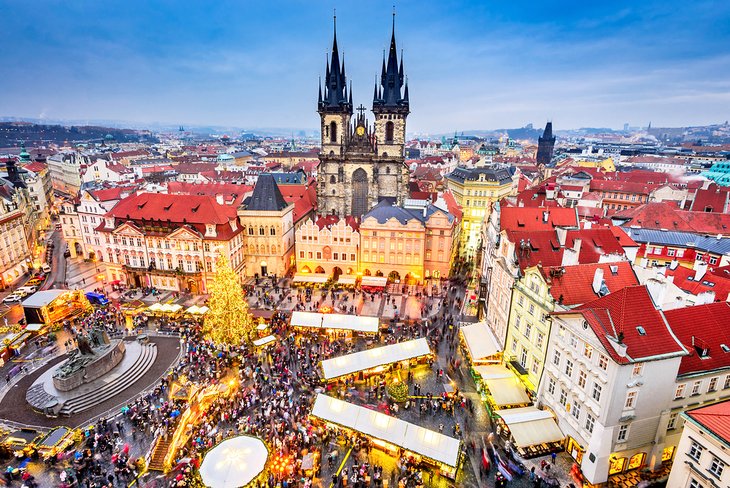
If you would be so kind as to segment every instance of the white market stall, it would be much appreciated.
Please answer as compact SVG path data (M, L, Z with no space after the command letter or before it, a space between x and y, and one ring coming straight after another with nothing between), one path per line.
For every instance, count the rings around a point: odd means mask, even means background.
M421 456L432 465L438 467L442 473L454 479L460 462L460 444L459 440L376 411L372 410L322 394L318 394L310 415L331 424L365 434L373 438L373 444L392 453L397 452L397 448L402 448L417 456Z
M345 285L353 285L356 283L357 277L356 275L349 275L341 274L338 278L338 284Z
M513 372L502 365L481 365L473 367L474 371L480 376L483 383L489 391L489 400L495 408L499 409L506 408L517 405L521 406L530 404L530 399L526 392L524 386Z
M377 287L384 288L387 284L387 277L369 276L363 276L361 280L361 287Z
M497 340L489 326L484 322L466 325L462 324L460 331L462 342L468 354L469 359L473 365L475 364L499 361L499 355L502 351Z
M275 341L276 337L273 335L269 335L253 341L253 345L259 347L266 345Z
M547 453L560 444L564 437L551 413L545 410L540 410L533 406L528 407L500 410L497 413L508 429L520 454L526 457L533 457Z
M294 327L335 331L344 331L368 333L374 334L378 332L379 325L379 321L377 317L373 317L339 314L327 314L311 312L296 311L292 313L290 325Z
M298 273L294 275L293 282L295 284L307 283L320 284L326 283L328 280L328 276L324 274L314 273Z
M325 380L329 380L343 376L380 367L386 365L427 356L432 354L426 338L421 338L375 348L322 361L321 365Z
M225 440L209 451L205 456L199 470L203 483L209 488L237 488L247 485L264 471L269 454L267 447L260 439L254 437L242 435Z

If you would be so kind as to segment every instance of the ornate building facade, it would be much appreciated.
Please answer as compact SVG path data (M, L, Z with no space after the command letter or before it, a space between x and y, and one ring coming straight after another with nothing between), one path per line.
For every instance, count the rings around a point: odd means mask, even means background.
M319 88L318 109L321 120L321 145L317 192L319 211L323 214L360 217L384 198L400 204L407 193L408 169L404 161L406 118L410 111L408 88L404 74L402 58L398 60L395 37L393 29L387 61L383 59L380 82L375 85L372 108L375 118L374 125L370 125L365 117L365 107L361 105L357 108L358 114L353 122L352 90L347 87L344 60L340 61L335 31L331 59L327 64L324 88Z

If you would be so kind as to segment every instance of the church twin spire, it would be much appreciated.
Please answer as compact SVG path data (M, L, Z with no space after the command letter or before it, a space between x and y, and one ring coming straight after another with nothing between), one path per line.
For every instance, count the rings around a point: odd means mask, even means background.
M391 39L387 61L384 53L379 84L376 77L373 99L373 110L383 112L393 111L409 113L409 98L408 85L404 75L403 60L402 52L399 63L395 37L395 11L394 13ZM344 53L341 62L337 43L336 28L336 16L335 14L333 41L331 56L327 58L326 71L323 90L321 79L319 85L318 108L319 112L353 113L352 90L351 82L348 90L345 69Z

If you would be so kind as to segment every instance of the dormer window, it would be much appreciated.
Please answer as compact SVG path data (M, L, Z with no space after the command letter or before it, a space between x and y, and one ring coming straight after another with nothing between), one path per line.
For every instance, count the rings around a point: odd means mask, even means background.
M636 329L640 336L645 336L646 334L646 332L643 326L637 326Z
M114 219L112 218L105 218L105 227L108 228L113 228L114 226Z
M208 236L215 236L217 235L216 230L216 225L214 224L206 224L206 231L205 235Z

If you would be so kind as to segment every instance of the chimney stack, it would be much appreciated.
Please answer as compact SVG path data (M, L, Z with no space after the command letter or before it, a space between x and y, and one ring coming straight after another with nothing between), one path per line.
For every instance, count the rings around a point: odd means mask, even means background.
M543 223L548 223L550 214L548 210L544 210L546 211L543 211Z
M696 261L694 265L695 274L694 277L694 281L698 281L697 282L701 281L707 271L708 265L706 262L702 261Z
M595 271L593 280L592 285L593 290L596 295L599 295L604 279L604 272L602 268L598 267Z
M557 237L560 247L565 247L566 243L567 235L567 229L561 227L557 227L556 230Z

